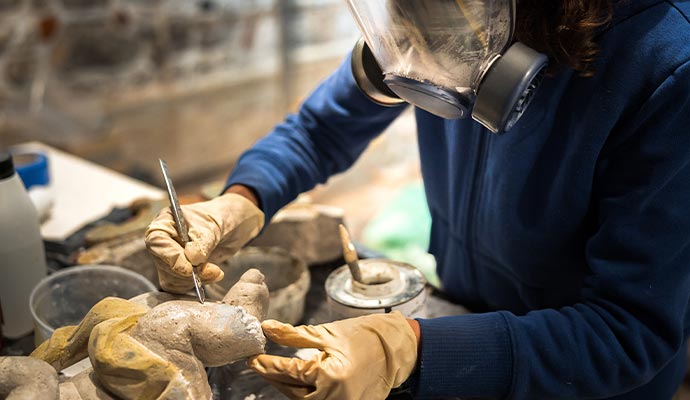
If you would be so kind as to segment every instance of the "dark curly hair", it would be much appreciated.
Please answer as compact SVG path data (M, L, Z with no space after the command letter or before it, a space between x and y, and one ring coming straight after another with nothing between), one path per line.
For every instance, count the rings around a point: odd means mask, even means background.
M594 74L592 65L599 50L596 40L597 33L611 21L615 5L626 0L518 0L517 7L515 38L527 45L547 55L550 61L549 72L554 72L564 67L570 67L576 71L582 76L590 76Z

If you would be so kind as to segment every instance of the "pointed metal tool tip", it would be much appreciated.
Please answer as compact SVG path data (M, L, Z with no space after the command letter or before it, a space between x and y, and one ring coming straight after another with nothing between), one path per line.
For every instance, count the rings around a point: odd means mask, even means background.
M205 300L205 292L202 284L197 272L197 267L193 267L192 274L195 292L197 297L197 300L202 304L204 304Z

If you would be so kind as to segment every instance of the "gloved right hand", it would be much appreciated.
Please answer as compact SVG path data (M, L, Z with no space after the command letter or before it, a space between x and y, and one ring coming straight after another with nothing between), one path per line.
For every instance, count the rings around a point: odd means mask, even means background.
M313 326L294 326L273 320L263 321L262 328L267 337L278 344L302 348L313 348L321 350L308 360L265 354L250 358L248 365L282 393L294 400L324 400L331 399L364 400L385 399L392 388L398 387L406 381L416 365L418 341L412 324L397 311L387 314L375 314Z
M229 258L259 233L264 223L264 213L245 197L234 193L228 193L209 201L183 206L182 210L189 229L190 242L183 248L178 242L178 236L170 209L166 207L150 224L145 234L146 247L154 257L161 287L166 291L174 293L185 293L193 289L192 274L193 265L198 267L198 274L203 284L220 281L225 276L217 264Z

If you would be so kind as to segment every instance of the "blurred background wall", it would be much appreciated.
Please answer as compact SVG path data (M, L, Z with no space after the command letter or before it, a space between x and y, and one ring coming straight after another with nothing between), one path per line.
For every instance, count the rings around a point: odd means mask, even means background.
M240 154L290 112L294 112L308 93L340 64L360 35L343 0L0 0L0 149L21 142L37 140L160 187L162 182L156 159L165 158L179 190L190 192L210 182L225 179ZM403 185L419 179L414 120L409 112L372 145L352 170L311 193L313 201L340 206L349 214L354 237L359 236L360 229Z
M289 111L294 110L307 93L339 63L357 38L357 32L343 0L0 0L0 147L27 140L39 140L149 182L158 182L157 156L167 157L173 176L183 184L222 171L227 172L239 153L265 133Z

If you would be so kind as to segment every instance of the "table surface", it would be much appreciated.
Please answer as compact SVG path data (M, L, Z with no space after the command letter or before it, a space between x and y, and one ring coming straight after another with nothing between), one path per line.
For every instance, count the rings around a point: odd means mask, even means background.
M246 363L241 361L221 367L207 368L208 377L213 393L213 400L244 400L248 399L283 400L287 398L270 385L259 375L246 367ZM305 310L302 324L316 324L328 322L330 318L324 284L331 271L344 264L344 260L335 260L337 261L321 265L310 266L311 284L307 293ZM467 309L444 299L437 291L432 291L426 301L426 317L431 318L469 313ZM314 354L312 349L294 351L294 348L288 348L277 345L269 341L266 348L266 353L287 356L297 356L301 358L307 358Z
M283 400L287 398L270 385L260 376L253 371L247 368L245 362L240 361L233 364L220 367L207 368L208 379L213 392L213 400L244 400L248 399ZM316 324L328 322L330 317L326 300L325 281L331 271L343 264L345 260L337 260L325 264L310 266L311 283L306 299L304 316L301 323L308 324ZM426 312L428 318L463 314L469 312L464 307L447 301L437 291L432 291L427 299ZM0 351L0 355L28 355L33 349L33 334L11 343ZM268 341L266 349L267 353L285 356L298 356L302 358L310 357L314 351L310 349L297 351L293 348L286 348ZM65 376L73 376L91 366L88 358L61 372Z
M48 155L51 186L54 201L50 216L42 225L42 234L46 240L64 240L85 224L106 215L114 207L126 207L133 201L140 198L160 199L166 194L163 190L136 180L106 168L38 142L32 142L20 145L21 148L41 151ZM283 395L269 385L259 375L247 369L245 363L239 362L228 366L208 369L209 381L214 393L214 399L286 399ZM305 313L303 323L312 324L327 322L329 317L324 286L327 275L335 268L343 263L341 259L336 262L310 268L312 284L307 296ZM466 313L468 311L433 294L427 300L427 317L434 317ZM295 355L295 349L284 348L270 343L266 352L290 356Z
M86 223L96 220L107 214L115 207L126 207L133 201L140 198L160 199L166 193L161 189L126 176L112 170L38 142L28 142L15 147L24 150L37 150L45 153L48 157L50 180L50 189L53 199L53 204L49 218L41 224L41 231L45 240L63 240Z

